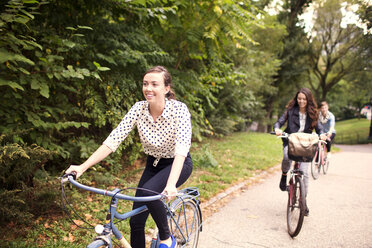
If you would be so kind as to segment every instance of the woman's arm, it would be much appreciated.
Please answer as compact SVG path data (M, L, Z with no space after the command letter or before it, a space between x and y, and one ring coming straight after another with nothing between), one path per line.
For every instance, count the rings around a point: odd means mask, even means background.
M286 110L284 114L282 114L282 115L274 125L274 130L277 136L283 135L282 134L282 130L280 129L284 124L287 120L287 112Z
M67 169L65 173L68 174L72 172L76 172L77 174L76 178L77 177L80 177L85 171L94 165L98 163L104 159L109 155L113 152L112 151L109 147L105 145L101 145L83 164L79 165L72 165Z
M192 131L191 122L191 116L186 105L181 103L178 107L176 119L175 146L175 155L170 174L168 179L167 184L163 192L172 198L177 192L176 185L179 179L183 166L186 157L189 151L191 144Z
M171 197L175 195L177 192L176 184L177 184L179 178L184 164L185 158L184 156L176 154L173 162L170 174L168 179L167 184L163 192L164 193Z
M329 136L327 137L330 137L334 131L335 129L335 118L333 114L331 112L330 115L330 127L327 135Z

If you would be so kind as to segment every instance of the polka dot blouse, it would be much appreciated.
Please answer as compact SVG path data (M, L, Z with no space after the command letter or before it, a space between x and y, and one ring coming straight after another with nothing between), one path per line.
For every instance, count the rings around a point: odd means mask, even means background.
M142 145L146 154L158 158L157 161L161 158L172 158L176 155L181 155L186 157L191 145L191 138L192 132L190 114L187 107L184 103L174 100L170 100L166 99L165 107L161 116L159 116L155 123L149 111L148 101L142 101L135 103L116 128L114 129L103 143L107 146L114 152L127 136L134 127L136 125L138 129Z

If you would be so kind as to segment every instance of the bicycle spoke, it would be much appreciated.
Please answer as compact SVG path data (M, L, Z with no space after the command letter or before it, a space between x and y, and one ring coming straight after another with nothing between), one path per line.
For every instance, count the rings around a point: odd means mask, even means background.
M200 229L199 231L200 218L198 210L195 202L190 199L186 199L185 201L181 201L175 208L176 208L173 215L169 220L172 235L176 238L178 243L179 247L188 247L193 248L197 247L199 235Z

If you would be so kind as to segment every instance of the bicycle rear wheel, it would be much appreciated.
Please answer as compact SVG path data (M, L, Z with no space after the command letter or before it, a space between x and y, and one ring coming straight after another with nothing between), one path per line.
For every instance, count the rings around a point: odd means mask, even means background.
M186 248L196 248L198 244L199 234L200 232L201 218L198 206L193 199L185 199L178 202L175 206L169 218L169 225L171 234L177 241L178 247Z
M323 165L323 174L327 174L329 166L329 162L328 158L326 158Z
M311 173L314 180L318 179L320 173L320 169L321 165L320 164L320 160L319 151L317 151L311 163Z
M303 182L300 177L296 176L294 181L296 182L290 183L288 196L287 213L287 226L288 232L291 237L294 237L298 235L301 229L303 222L305 210L306 209L305 190Z

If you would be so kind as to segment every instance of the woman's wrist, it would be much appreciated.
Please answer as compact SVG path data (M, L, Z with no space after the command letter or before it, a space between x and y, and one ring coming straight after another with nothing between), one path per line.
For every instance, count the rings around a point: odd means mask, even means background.
M82 171L82 173L83 173L91 167L93 165L89 165L84 162L84 163L80 165L80 167Z
M176 187L176 182L172 182L174 181L169 178L168 182L167 180L166 188L169 187Z

